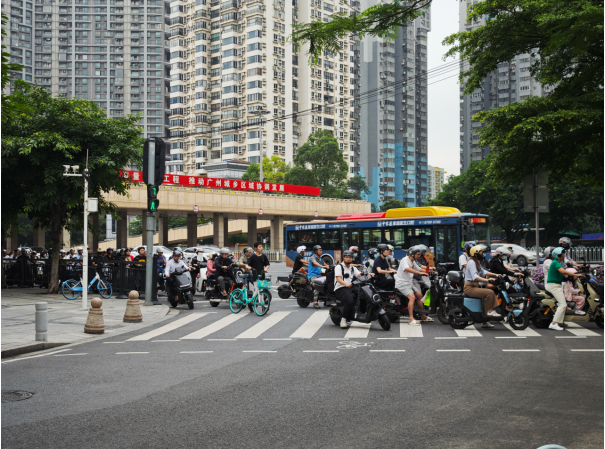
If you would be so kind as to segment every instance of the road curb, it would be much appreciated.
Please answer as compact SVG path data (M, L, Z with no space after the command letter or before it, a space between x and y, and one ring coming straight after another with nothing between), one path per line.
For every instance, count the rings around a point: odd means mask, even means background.
M1 351L1 359L7 359L34 352L42 351L55 348L59 346L76 345L86 343L93 341L112 337L147 327L177 315L179 313L170 314L172 309L168 305L162 304L162 309L158 317L148 322L136 323L126 323L123 328L111 333L95 335L86 333L87 337L71 342L42 342L15 347Z

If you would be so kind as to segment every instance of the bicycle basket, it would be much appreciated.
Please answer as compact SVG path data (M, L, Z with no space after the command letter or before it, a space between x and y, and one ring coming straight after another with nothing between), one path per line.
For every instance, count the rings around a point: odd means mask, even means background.
M270 289L272 284L271 281L265 280L257 280L257 285L259 289Z

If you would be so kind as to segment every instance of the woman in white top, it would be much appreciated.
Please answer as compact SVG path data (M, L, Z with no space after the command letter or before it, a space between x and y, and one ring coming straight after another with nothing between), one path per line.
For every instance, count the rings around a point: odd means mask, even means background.
M491 281L485 276L492 276L496 277L497 275L489 272L481 267L480 262L483 257L484 247L478 245L470 248L470 256L465 273L464 294L472 298L481 298L483 301L483 309L485 314L491 317L498 318L502 317L493 309L499 305L495 294L493 290L479 287L479 281L487 282ZM481 325L482 328L490 328L495 327L488 322L486 322Z

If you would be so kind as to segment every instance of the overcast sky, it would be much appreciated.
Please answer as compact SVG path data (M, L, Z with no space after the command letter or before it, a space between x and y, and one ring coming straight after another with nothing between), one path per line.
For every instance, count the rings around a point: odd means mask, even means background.
M442 43L443 39L447 36L458 31L459 4L458 0L433 0L431 7L431 30L428 34L428 164L444 168L447 173L446 177L453 174L458 175L460 171L459 164L459 85L457 77L458 70L452 70L440 75L431 74L431 70L444 65L443 54L448 50ZM451 65L452 58L447 60Z

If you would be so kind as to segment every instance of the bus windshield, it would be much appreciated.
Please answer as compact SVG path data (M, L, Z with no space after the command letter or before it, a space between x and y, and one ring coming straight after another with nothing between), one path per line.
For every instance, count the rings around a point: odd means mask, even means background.
M478 244L480 243L490 245L491 243L489 228L488 224L475 224L471 226L466 241L474 241Z

